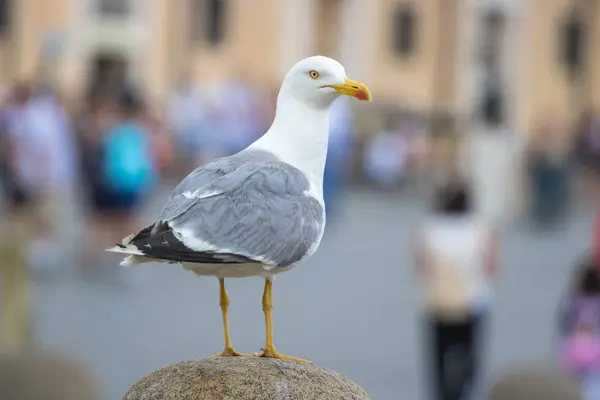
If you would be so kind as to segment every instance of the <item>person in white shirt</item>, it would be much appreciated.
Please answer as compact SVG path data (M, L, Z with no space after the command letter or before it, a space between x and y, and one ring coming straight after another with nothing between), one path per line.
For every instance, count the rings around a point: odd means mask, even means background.
M464 399L475 384L479 366L479 348L482 325L491 305L491 285L497 276L497 243L491 228L486 221L474 213L469 187L466 183L456 180L440 188L435 195L434 211L418 229L416 245L414 249L417 270L424 283L427 311L427 330L430 335L429 342L431 372L435 387L433 399Z
M30 248L30 265L40 271L41 267L56 267L65 260L67 248L76 234L76 217L74 193L77 180L77 150L70 119L56 95L48 89L41 89L30 97L20 116L20 128L18 132L23 147L29 149L18 157L18 161L23 167L23 179L37 198L36 203L44 230L40 229Z
M70 118L54 93L46 92L35 95L29 102L25 110L25 127L31 136L36 138L43 147L48 158L46 168L44 168L44 180L38 183L42 188L50 191L62 193L73 188L77 178L76 144L72 129Z
M38 202L39 196L34 187L40 173L40 165L35 164L37 160L43 160L43 155L33 139L27 135L23 122L23 115L29 96L30 89L28 84L19 84L13 90L6 105L3 109L2 140L3 181L4 212L0 226L0 270L2 287L0 291L2 308L2 328L0 336L0 347L4 350L16 350L31 339L30 320L29 316L30 300L28 283L29 271L27 261L27 251L32 237L44 227L40 221Z
M46 155L43 147L32 132L26 128L26 115L30 97L30 88L26 85L19 85L14 90L4 113L5 120L4 129L4 134L8 150L7 158L9 195L9 208L14 209L20 208L31 200L37 195L44 168L44 159Z

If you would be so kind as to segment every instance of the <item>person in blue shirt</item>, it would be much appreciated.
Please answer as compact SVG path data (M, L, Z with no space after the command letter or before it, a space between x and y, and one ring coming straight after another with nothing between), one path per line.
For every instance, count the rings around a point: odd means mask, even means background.
M119 96L116 109L111 121L98 132L100 136L94 155L95 171L90 193L94 219L94 227L90 227L91 238L89 242L94 244L94 252L108 246L134 229L138 211L157 183L158 176L152 143L151 131L142 118L144 110L141 100L132 90L125 90Z

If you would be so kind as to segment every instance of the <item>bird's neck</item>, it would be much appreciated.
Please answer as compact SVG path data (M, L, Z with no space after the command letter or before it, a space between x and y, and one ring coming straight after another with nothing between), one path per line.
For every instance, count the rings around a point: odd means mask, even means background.
M283 101L279 99L274 120L268 131L250 147L271 151L281 160L297 168L309 177L310 181L317 187L320 195L322 195L323 177L327 154L329 127L329 107L316 109L309 107L293 98L287 98Z

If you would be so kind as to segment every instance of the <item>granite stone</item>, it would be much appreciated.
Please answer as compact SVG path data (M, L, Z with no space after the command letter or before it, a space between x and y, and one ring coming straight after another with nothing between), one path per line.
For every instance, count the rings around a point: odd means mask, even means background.
M363 400L370 399L366 392L356 384L341 374L314 365L290 361L252 357L226 357L183 362L171 365L151 373L136 383L125 396L123 400L280 400Z

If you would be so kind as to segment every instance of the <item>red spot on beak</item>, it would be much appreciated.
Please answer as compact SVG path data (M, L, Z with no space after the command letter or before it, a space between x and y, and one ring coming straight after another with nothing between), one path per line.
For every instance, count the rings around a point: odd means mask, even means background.
M370 99L370 97L369 95L366 91L362 90L361 90L356 93L355 97L359 100L365 101Z

